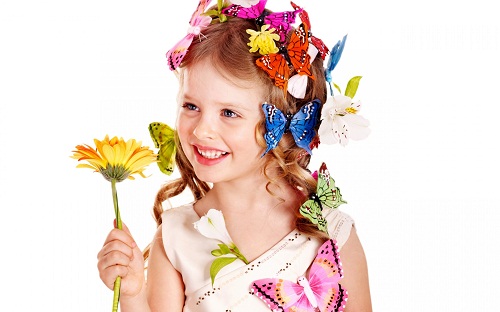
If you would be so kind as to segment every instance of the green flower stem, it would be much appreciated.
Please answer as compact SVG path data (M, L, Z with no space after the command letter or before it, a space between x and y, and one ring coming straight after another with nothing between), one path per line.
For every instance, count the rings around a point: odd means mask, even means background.
M116 226L118 229L122 229L122 223L119 208L118 203L118 199L116 187L116 179L112 179L111 181L112 191L113 201L115 213L116 221Z
M116 187L116 179L111 179L112 193L114 207L116 220L116 226L118 229L122 229L122 223L120 215L118 203L118 199ZM121 277L119 276L115 279L114 287L113 304L112 308L112 312L117 312L118 310L118 306L120 294Z
M238 258L244 262L246 264L248 264L249 263L245 257L244 256L235 245L234 248L231 249L232 253L233 254Z

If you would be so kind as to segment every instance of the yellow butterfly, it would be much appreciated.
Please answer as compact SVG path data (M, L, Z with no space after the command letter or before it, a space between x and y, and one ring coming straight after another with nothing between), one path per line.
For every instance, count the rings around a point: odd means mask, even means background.
M170 127L166 124L161 122L153 122L149 124L149 131L152 139L156 148L159 148L158 157L159 162L157 164L161 171L167 175L171 175L174 169L175 162L175 158L176 150L174 138L175 130Z

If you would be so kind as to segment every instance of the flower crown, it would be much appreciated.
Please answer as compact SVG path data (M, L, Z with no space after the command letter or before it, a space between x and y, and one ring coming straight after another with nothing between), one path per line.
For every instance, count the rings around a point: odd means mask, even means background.
M368 120L358 114L362 102L352 100L356 94L361 76L356 76L350 79L343 95L339 86L333 82L332 72L340 60L345 44L347 35L340 40L329 50L322 40L312 35L308 12L291 1L291 11L277 12L270 12L264 8L268 0L234 0L227 4L224 0L218 0L216 9L207 10L211 0L200 0L189 22L190 26L186 35L165 54L170 70L175 71L182 61L195 37L202 39L202 29L208 27L211 23L227 21L227 16L254 20L258 30L250 29L245 30L249 35L249 52L262 54L256 61L256 65L268 74L276 86L300 100L305 97L308 79L315 79L310 70L311 64L318 55L324 60L329 53L329 59L324 70L326 82L331 92L325 104L316 99L306 104L294 113L281 111L272 104L264 103L262 109L266 118L266 132L264 136L268 147L262 156L277 146L284 133L291 132L297 145L309 153L321 143L346 145L350 139L359 140L367 137L370 132ZM161 170L169 175L172 171L175 152L172 139L164 144L165 156L161 156L162 152L162 145L157 137L173 137L173 130L165 125L157 122L150 125L150 132L156 146L159 150ZM293 27L297 16L302 21L298 27ZM318 123L320 123L317 135L315 130ZM165 129L166 133L162 134L160 129ZM334 95L334 89L339 93Z

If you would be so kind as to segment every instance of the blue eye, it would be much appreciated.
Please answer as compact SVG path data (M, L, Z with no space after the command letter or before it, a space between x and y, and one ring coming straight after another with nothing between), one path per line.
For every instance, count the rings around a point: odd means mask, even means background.
M188 110L199 110L197 106L193 104L189 103L184 103L182 106L182 107L187 109Z
M233 111L228 109L224 109L222 112L222 115L225 117L227 117L234 118L239 116L234 112Z

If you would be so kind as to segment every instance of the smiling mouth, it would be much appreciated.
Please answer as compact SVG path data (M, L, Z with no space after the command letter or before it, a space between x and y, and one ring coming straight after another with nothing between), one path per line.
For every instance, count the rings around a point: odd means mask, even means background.
M228 154L227 152L218 151L214 150L201 150L198 148L196 148L197 152L203 157L209 159L217 159Z

